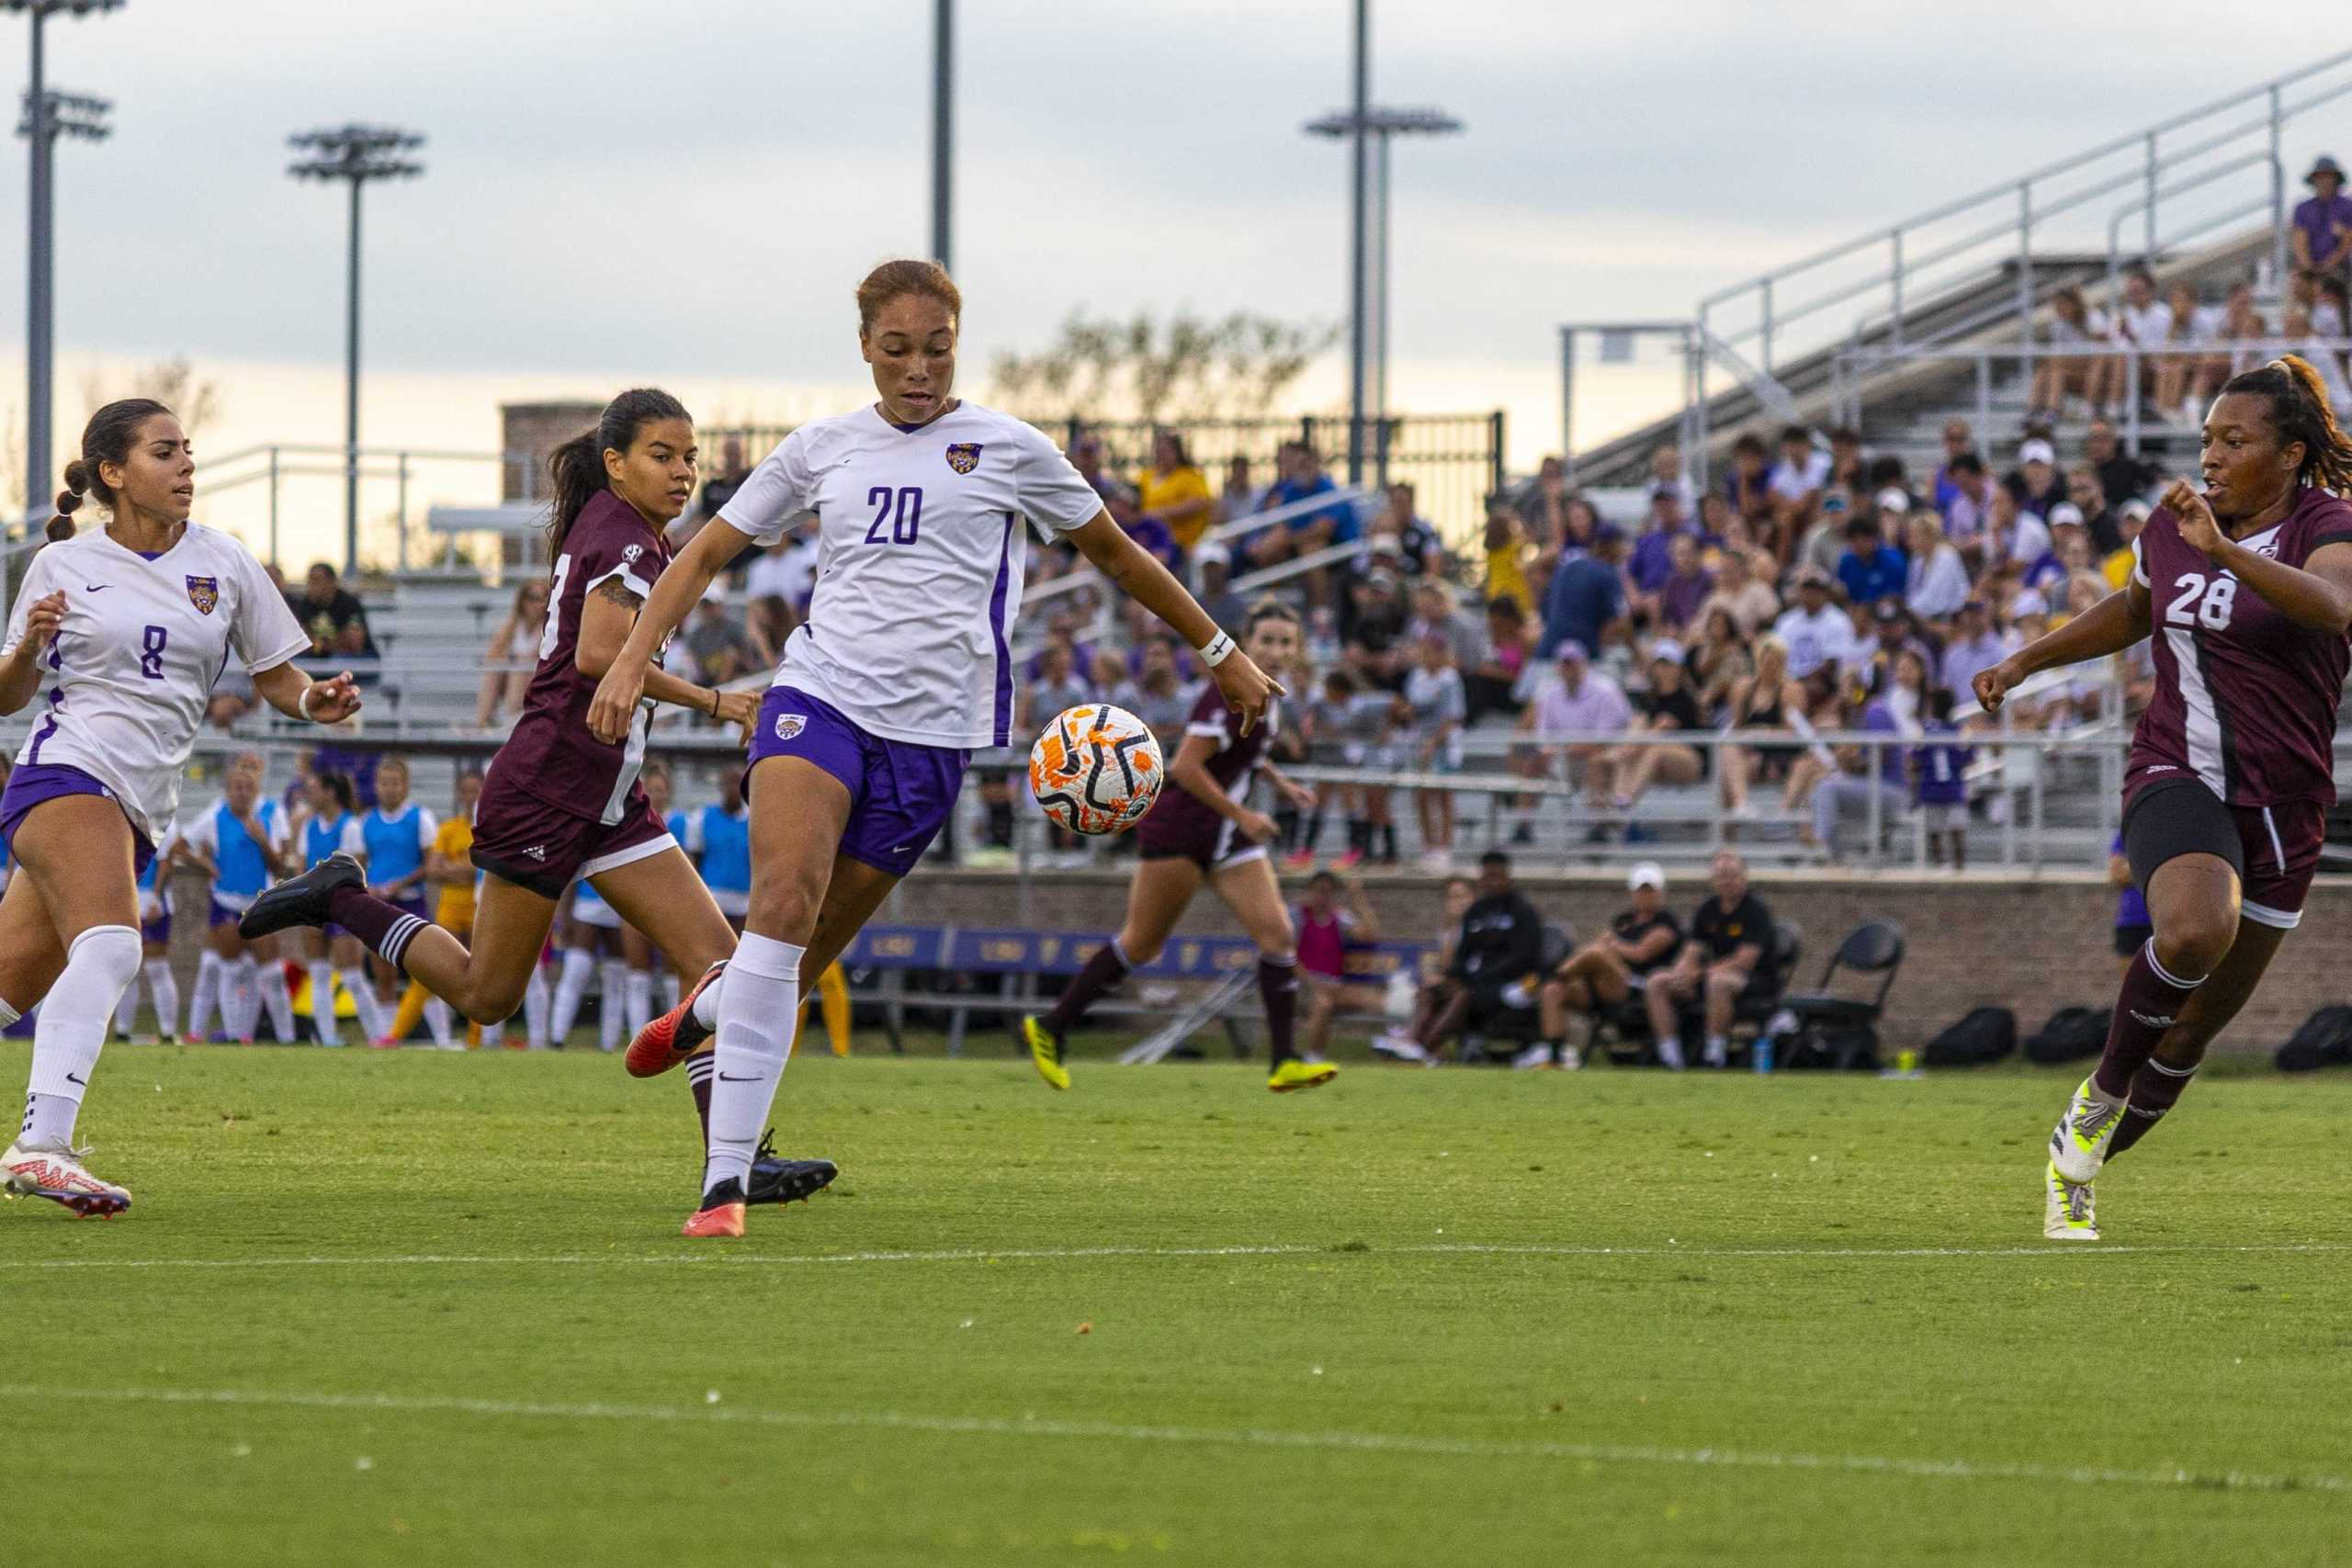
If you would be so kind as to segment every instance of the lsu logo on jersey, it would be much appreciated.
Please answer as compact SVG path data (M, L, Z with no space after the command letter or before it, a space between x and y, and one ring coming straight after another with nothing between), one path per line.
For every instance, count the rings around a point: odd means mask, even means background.
M191 603L199 613L208 615L212 614L219 603L219 583L216 578L189 575L185 580L187 592Z
M779 715L775 723L774 730L776 739L788 741L803 732L807 724L807 716L797 714Z
M965 443L949 445L945 449L946 462L953 471L960 475L968 475L976 469L984 444Z

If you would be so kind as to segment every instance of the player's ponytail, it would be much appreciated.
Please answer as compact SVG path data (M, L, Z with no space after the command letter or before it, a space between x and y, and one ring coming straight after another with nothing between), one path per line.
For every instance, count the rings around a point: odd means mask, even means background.
M72 516L87 495L95 494L101 503L112 509L117 496L99 473L100 463L124 464L141 427L152 416L170 414L169 409L153 399L134 398L108 403L93 414L82 434L79 456L66 464L63 472L64 488L57 494L56 513L45 526L45 538L53 543L72 538L76 531Z
M2231 378L2222 388L2222 394L2243 393L2265 398L2278 441L2282 446L2300 442L2306 450L2297 478L2299 483L2342 494L2352 490L2352 438L2337 423L2324 380L2315 367L2300 356L2289 354Z
M680 400L658 389L635 389L622 394L606 406L596 427L558 446L548 460L554 500L549 525L551 558L560 556L570 529L594 496L608 486L605 452L627 453L643 424L662 420L692 420Z

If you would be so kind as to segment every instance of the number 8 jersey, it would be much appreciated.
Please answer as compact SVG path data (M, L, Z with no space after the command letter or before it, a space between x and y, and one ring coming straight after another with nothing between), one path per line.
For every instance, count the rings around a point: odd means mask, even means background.
M232 536L190 522L173 547L149 558L96 528L39 549L19 589L0 653L14 649L24 637L31 604L62 589L67 604L60 632L41 659L43 676L19 766L71 766L109 788L135 827L155 843L176 815L180 779L213 686L232 657L254 674L310 652L311 642L284 598L251 553Z
M2133 543L2133 578L2150 595L2156 689L2134 732L2125 778L2126 795L2143 784L2183 774L2199 778L2228 805L2258 807L2308 800L2335 803L2333 745L2337 708L2352 655L2347 640L2302 628L2181 537L2175 514L2159 508ZM2352 541L2352 505L2326 491L2306 488L2283 521L2237 543L2298 570L2320 546Z
M928 746L966 749L1008 744L1013 693L1010 634L1021 603L1025 553L1017 525L1025 516L1044 533L1079 529L1103 510L1100 496L1043 434L1020 420L966 402L918 427L895 426L874 407L801 425L759 465L718 515L763 545L775 545L790 521L813 510L820 522L818 573L808 621L789 637L776 679L826 702L876 738Z

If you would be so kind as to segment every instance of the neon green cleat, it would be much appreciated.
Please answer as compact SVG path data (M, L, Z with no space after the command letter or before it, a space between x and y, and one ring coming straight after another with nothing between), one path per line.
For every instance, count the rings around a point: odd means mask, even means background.
M2053 1161L2045 1168L2045 1238L2061 1241L2098 1241L2101 1237L2096 1223L2094 1193L2092 1185L2070 1183L2063 1176Z
M1070 1086L1070 1077L1063 1064L1063 1043L1037 1017L1023 1017L1022 1027L1023 1035L1039 1076L1050 1086L1058 1090L1067 1090Z
M2051 1158L2060 1176L2074 1185L2086 1185L2096 1179L2127 1106L2124 1100L2111 1100L2096 1090L2092 1078L2086 1077L2074 1093L2052 1134L2050 1146Z
M1267 1088L1274 1093L1286 1093L1318 1087L1335 1078L1340 1069L1330 1063L1309 1063L1297 1058L1290 1058L1279 1065L1269 1077Z

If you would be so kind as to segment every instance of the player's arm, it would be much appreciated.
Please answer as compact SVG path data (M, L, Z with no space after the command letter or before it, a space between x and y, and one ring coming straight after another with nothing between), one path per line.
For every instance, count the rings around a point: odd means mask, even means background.
M687 701L689 693L708 693L650 667L653 653L700 601L712 581L752 543L750 536L721 518L702 528L662 572L641 608L632 604L633 625L626 624L592 656L590 621L600 599L592 593L583 604L576 663L582 673L602 677L588 714L590 730L609 745L624 739L642 695L712 712L707 694L701 702ZM719 713L727 711L723 694Z
M1642 964L1653 962L1662 957L1680 939L1671 927L1662 924L1654 927L1637 942L1628 943L1611 934L1620 954L1629 964Z
M15 714L30 702L40 687L40 656L56 635L65 613L67 597L62 588L37 599L25 608L25 624L9 653L0 660L0 716Z
M2352 629L2352 542L2325 543L2312 551L2300 570L2249 549L2223 535L2206 501L2181 479L2169 488L2163 502L2178 517L2182 539L2203 553L2221 570L2228 571L2300 626L2336 638Z
M1997 712L2007 692L2040 671L2071 665L2116 654L2148 637L2152 629L2152 602L2146 587L2135 574L2121 590L2107 596L2090 610L2047 633L1973 678L1974 695L1987 713Z
M1262 842L1271 838L1275 829L1270 818L1229 796L1205 767L1208 760L1219 746L1214 736L1187 732L1175 757L1168 764L1168 779L1219 816L1232 821L1252 843Z
M1209 673L1237 716L1240 733L1246 734L1256 725L1271 697L1283 690L1261 671L1228 637L1167 568L1128 536L1104 510L1066 536L1099 571L1181 636L1208 661ZM1216 649L1220 643L1227 651L1216 658Z
M583 674L600 680L608 674L633 636L633 626L640 621L642 601L622 578L612 576L584 595L575 651L575 667ZM639 684L642 695L652 700L689 708L718 719L747 727L756 716L760 694L749 692L729 692L687 682L654 665L643 670Z
M1311 786L1291 778L1271 760L1260 761L1256 769L1285 801L1300 810L1311 810L1317 802L1317 793Z
M351 673L345 671L325 681L314 681L290 662L282 662L254 673L251 677L258 694L280 714L322 725L333 725L359 712L363 702Z

